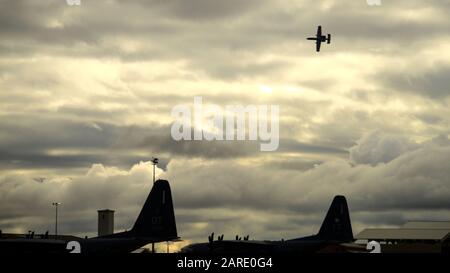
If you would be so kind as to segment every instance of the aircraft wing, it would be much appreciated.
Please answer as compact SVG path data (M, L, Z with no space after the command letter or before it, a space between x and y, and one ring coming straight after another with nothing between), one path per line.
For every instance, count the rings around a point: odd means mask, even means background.
M319 52L320 52L321 44L322 42L319 40L317 40L316 43L316 51Z
M318 26L317 35L316 35L318 39L322 36L322 27L320 26Z

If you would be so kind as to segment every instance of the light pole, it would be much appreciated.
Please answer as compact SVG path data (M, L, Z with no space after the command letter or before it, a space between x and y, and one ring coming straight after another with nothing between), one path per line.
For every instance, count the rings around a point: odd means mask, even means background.
M155 173L156 169L155 171L156 166L158 163L159 159L154 157L152 157L151 161L153 165L153 184L155 184ZM152 243L152 253L155 253L155 243Z
M151 161L153 165L153 185L155 182L155 170L156 166L158 163L159 159L157 158L152 157L152 160Z
M57 231L58 215L58 206L62 203L57 202L53 202L52 205L55 206L56 209L55 214L55 239L57 239Z

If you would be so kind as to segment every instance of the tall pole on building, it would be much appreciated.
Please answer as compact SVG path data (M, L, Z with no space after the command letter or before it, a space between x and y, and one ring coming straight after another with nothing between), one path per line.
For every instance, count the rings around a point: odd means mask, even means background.
M153 184L155 184L155 176L156 166L158 163L158 158L152 157L152 160L151 161L153 165ZM155 243L152 243L152 253L155 253Z
M58 233L57 234L58 228L58 206L62 203L57 202L53 202L52 205L55 206L55 239L57 239Z
M153 185L155 182L155 176L156 166L158 163L159 159L157 158L152 157L152 160L151 161L153 165Z

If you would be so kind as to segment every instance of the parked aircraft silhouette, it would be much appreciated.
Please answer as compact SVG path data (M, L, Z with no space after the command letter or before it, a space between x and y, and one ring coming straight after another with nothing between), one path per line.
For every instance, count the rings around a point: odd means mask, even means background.
M168 181L164 180L158 180L154 184L148 197L135 223L131 230L114 234L86 239L71 236L70 240L58 239L0 239L0 252L7 253L33 253L37 252L41 253L48 252L59 253L75 252L82 253L103 253L108 252L119 253L124 252L128 253L150 243L154 243L178 240L171 191Z
M316 51L319 52L320 52L321 47L321 43L323 42L327 42L327 44L330 44L331 40L331 34L329 34L326 36L322 35L322 26L318 26L316 37L308 37L307 40L315 40L316 42Z
M300 238L288 240L272 241L262 240L264 241L249 240L248 236L244 236L244 240L240 237L236 235L236 240L223 240L223 235L216 241L214 241L214 232L209 237L209 242L193 244L187 246L181 249L181 253L208 253L231 254L259 253L263 254L280 253L311 253L316 252L329 246L338 245L354 241L350 218L347 203L344 196L335 196L319 231L316 235Z

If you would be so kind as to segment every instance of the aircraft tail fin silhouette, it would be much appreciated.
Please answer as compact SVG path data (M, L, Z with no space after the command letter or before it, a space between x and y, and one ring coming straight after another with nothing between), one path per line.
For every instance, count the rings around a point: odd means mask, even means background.
M157 180L154 185L133 227L130 231L130 233L137 237L162 238L169 240L178 238L171 191L169 182L165 180Z
M335 196L324 220L317 236L321 238L326 240L341 241L345 242L353 240L353 235L347 202L345 197L339 195Z

